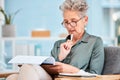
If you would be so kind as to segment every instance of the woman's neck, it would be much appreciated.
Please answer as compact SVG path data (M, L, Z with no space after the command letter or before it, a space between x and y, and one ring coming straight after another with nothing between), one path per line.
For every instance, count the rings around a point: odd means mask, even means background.
M77 34L77 35L73 37L73 42L74 44L80 40L82 39L84 32L80 34Z

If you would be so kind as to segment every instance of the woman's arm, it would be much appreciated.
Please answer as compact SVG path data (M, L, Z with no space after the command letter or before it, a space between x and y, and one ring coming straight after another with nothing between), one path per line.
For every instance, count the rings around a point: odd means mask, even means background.
M88 72L92 73L101 74L103 68L104 62L104 50L103 43L101 38L97 38L97 39L92 52L90 63Z

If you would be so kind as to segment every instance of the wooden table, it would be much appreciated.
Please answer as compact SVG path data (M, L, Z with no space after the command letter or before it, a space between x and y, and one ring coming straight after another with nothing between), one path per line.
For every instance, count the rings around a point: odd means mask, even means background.
M120 80L120 74L118 75L102 75L95 77L71 77L63 76L59 76L55 77L55 79L53 80ZM8 76L12 74L15 74L19 72L17 71L11 71L9 72L0 72L0 78L6 78Z
M0 78L5 78L10 75L13 74L17 74L19 72L17 71L3 71L5 72L0 72Z
M54 79L57 80L120 80L120 74L118 75L102 75L95 77L73 77L63 76L59 76Z

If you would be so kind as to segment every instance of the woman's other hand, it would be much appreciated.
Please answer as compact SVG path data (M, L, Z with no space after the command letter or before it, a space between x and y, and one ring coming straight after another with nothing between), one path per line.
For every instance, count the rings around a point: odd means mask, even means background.
M53 74L66 73L75 73L79 72L79 69L75 67L68 64L65 64L60 62L56 62L55 65L42 65L42 66L49 74Z

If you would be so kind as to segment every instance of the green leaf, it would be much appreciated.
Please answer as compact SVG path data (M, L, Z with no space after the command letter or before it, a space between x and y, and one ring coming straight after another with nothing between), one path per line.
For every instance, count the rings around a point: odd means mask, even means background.
M18 9L14 14L9 14L5 13L5 12L0 6L0 11L4 16L5 20L5 24L12 24L13 21L15 17L20 11L22 9Z

